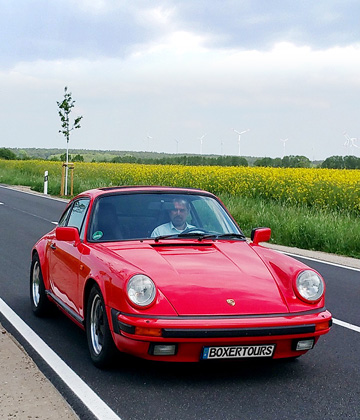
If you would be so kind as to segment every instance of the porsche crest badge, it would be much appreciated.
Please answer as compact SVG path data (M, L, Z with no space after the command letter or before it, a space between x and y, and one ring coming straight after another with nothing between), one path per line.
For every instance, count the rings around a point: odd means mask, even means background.
M236 304L234 299L227 299L226 301L229 305L234 306L236 305L234 304Z

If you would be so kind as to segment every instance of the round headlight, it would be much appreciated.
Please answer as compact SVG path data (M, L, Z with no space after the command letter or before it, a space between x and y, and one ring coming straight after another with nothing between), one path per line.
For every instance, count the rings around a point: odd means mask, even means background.
M149 277L145 275L138 274L133 276L128 282L127 287L127 294L131 302L139 306L147 306L151 304L154 300L156 295L156 290L155 285Z
M305 270L300 273L297 277L296 282L296 286L299 296L308 301L314 302L320 299L324 292L324 283L321 277L315 272L311 270Z

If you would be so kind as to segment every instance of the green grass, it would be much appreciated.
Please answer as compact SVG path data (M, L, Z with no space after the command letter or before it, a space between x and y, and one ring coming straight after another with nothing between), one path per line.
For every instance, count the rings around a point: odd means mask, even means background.
M250 236L251 228L264 226L272 228L272 243L304 249L315 250L358 258L360 258L360 224L358 218L354 215L329 211L321 211L307 207L291 206L274 202L248 198L225 196L220 197L246 235Z

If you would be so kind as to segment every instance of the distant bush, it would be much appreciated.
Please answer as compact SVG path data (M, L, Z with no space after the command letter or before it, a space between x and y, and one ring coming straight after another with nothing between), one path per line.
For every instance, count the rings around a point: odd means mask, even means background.
M254 162L254 166L261 167L272 167L277 168L281 167L286 168L311 168L311 161L307 157L303 156L285 156L282 158L274 158L267 157L258 159Z
M73 156L70 154L68 154L68 158L69 162L84 162L84 158L82 155L78 154L74 156ZM66 160L66 153L62 154L61 154L59 158L55 157L57 156L53 156L50 160L58 161L59 160L65 162Z
M10 160L14 160L17 159L17 156L10 150L6 148L0 148L0 159Z
M331 169L360 169L360 158L351 155L349 156L332 156L326 159L322 164L322 168Z

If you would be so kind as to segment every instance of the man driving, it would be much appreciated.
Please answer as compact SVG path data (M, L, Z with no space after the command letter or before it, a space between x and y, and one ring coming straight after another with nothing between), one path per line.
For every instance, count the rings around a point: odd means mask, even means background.
M190 207L189 203L186 199L180 198L173 198L173 208L169 210L170 221L155 228L151 234L151 237L156 237L166 235L178 234L189 228L193 228L196 226L189 225L186 220L188 216L190 211Z

